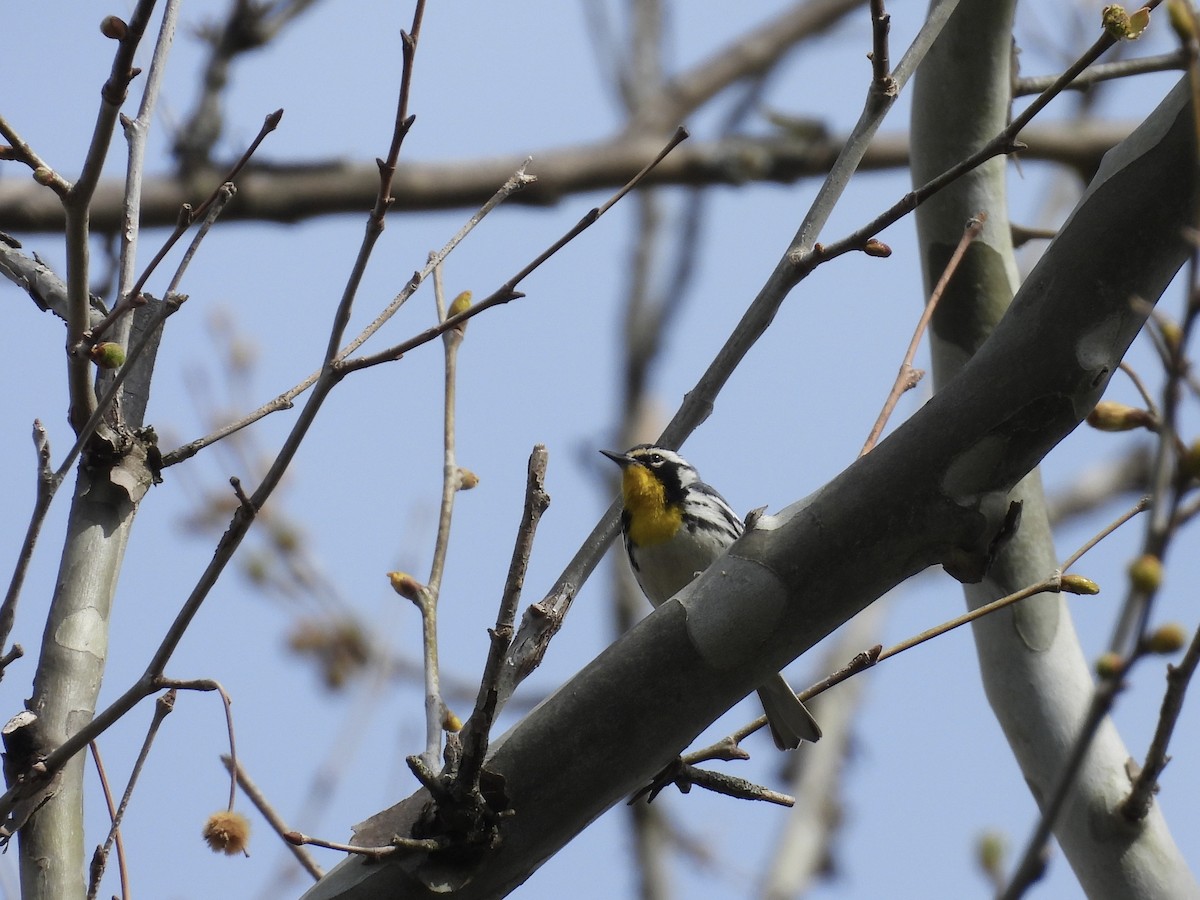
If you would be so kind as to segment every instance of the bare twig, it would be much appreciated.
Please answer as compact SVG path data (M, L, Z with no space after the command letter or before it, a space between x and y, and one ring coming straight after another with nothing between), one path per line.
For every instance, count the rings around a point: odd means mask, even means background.
M440 839L411 839L394 837L391 844L379 847L363 847L351 844L329 841L291 830L282 835L286 841L299 845L311 845L362 856L377 861L406 852L413 853L426 853L445 848L448 842Z
M1096 84L1135 75L1184 69L1187 64L1187 54L1181 50L1154 56L1122 60L1096 65L1083 72L1068 86L1067 90L1086 90ZM1014 96L1018 97L1041 93L1053 84L1057 76L1018 77L1014 86Z
M141 228L141 205L145 164L145 154L154 111L158 99L167 61L174 39L181 0L168 0L165 6L137 116L133 119L122 117L121 121L128 145L122 224L117 234L120 245L117 297L123 300L130 294L129 286L134 281L137 249ZM131 319L126 319L115 338L122 346L127 345L131 327Z
M200 80L202 87L194 110L179 130L174 142L173 149L184 175L192 175L207 160L222 131L221 95L228 83L230 66L238 54L260 49L277 35L283 27L312 5L313 0L290 0L282 3L234 2L231 6L229 16L223 24L202 27L201 33L211 48Z
M525 503L494 628L489 631L490 647L473 713L462 731L463 753L458 776L472 781L477 778L487 749L491 729L497 709L498 686L504 658L511 642L516 614L538 524L551 500L544 487L548 456L546 448L539 444L534 447L528 461Z
M223 206L230 200L231 186L265 138L276 129L283 115L283 110L279 109L265 117L259 132L243 154L218 183L209 196L198 208L192 209L190 205L185 205L180 211L173 231L133 285L120 299L108 316L85 336L91 345L99 341L109 327L128 311L141 303L140 294L149 277L190 226L199 218L206 217L205 221L211 224L210 209L215 203ZM190 258L190 253L176 276L177 281Z
M57 486L55 473L50 469L50 447L46 429L40 421L34 420L33 435L37 460L36 491L34 507L4 601L0 608L0 648L7 641L15 621L16 609L35 545ZM0 678L2 678L4 669L0 667Z
M1069 755L1053 788L1040 804L1041 810L1038 823L1006 888L997 895L997 900L1017 900L1041 875L1044 869L1044 853L1054 825L1080 768L1091 746L1091 739L1108 714L1117 694L1122 688L1126 668L1119 673L1105 678L1098 683Z
M1152 416L1157 419L1160 415L1157 403L1143 380L1132 366L1123 360L1118 367L1132 382Z
M896 92L897 87L890 75L890 63L888 47L888 35L890 28L890 16L886 11L883 0L870 0L873 48L870 54L873 76L872 89L884 95Z
M165 668L190 624L252 525L259 510L278 485L329 393L345 374L331 367L332 357L328 352L322 375L275 459L255 492L249 496L239 492L240 504L215 550L212 558L172 622L141 677L113 702L67 738L44 759L38 775L17 784L0 797L0 816L6 815L15 803L39 789L90 741L118 720L144 698L168 683L162 678ZM377 229L382 227L382 220L371 218L366 237L331 327L331 336L339 335L349 314L352 300ZM386 212L388 179L385 172L381 177L378 209ZM397 148L411 121L397 121L392 148ZM423 0L418 0L413 32L419 30ZM195 683L174 682L175 686L190 687Z
M230 755L221 755L221 761L246 796L277 834L279 835L305 871L315 880L319 880L324 875L324 871L312 856L301 846L285 837L290 831L277 811L240 765L234 762Z
M339 356L343 358L359 347L392 317L404 302L449 255L486 215L515 193L537 179L525 172L530 160L526 159L521 166L438 252L425 268L415 274L406 287L372 323L343 349ZM211 434L188 443L164 455L163 460L164 467L186 460L205 447L239 431L271 413L292 408L294 399L313 385L321 375L318 369L304 380L248 415L215 431Z
M913 369L912 363L921 339L951 278L958 267L969 245L979 235L986 220L986 213L982 211L969 221L962 237L935 286L919 320L892 388L859 456L864 456L873 449L902 394L916 386L923 374Z
M139 0L129 21L121 30L109 77L101 91L101 106L78 180L63 195L67 260L68 312L67 324L69 419L78 433L96 409L96 398L91 381L91 364L86 354L77 350L83 346L90 323L89 258L89 221L90 205L111 141L112 134L130 83L140 70L133 68L133 59L155 5L154 0Z
M1108 525L1086 542L1069 557L1062 565L1062 569L1066 571L1075 565L1081 557L1092 549L1102 540L1112 533L1123 524L1146 510L1150 504L1150 497L1142 497L1134 506Z
M398 359L405 353L432 340L446 331L495 306L505 304L524 295L515 290L524 279L576 237L592 225L619 200L636 187L671 150L687 137L686 129L680 128L651 162L600 206L591 210L571 229L488 297L464 311L398 345L375 354L342 360L339 365L342 372L347 373Z
M970 156L911 192L867 224L846 237L827 245L813 244L810 251L798 246L790 254L795 270L793 277L798 281L822 263L848 252L862 249L869 239L914 210L919 205L933 195L994 156L1012 153L1025 148L1016 140L1023 128L1086 69L1115 43L1116 39L1106 32L1094 43L1004 129ZM1152 0L1149 6L1157 5L1158 0Z
M130 895L128 879L128 870L123 841L119 828L120 815L115 805L111 789L97 744L93 741L89 746L94 762L111 821L110 841L115 837L122 897L127 899ZM103 872L109 850L109 843L102 848L98 848L91 863L88 896L89 900L94 897Z
M444 356L443 458L441 503L429 578L417 601L422 621L422 643L424 658L426 733L426 763L433 766L440 757L442 732L447 725L447 709L442 698L438 660L437 611L449 542L454 503L461 481L456 458L456 417L457 356L464 334L463 329L453 329L443 334ZM440 322L446 320L447 312L442 281L442 269L438 265L433 273L436 318Z
M1170 759L1167 753L1170 741L1182 710L1187 689L1200 663L1200 631L1196 631L1186 653L1179 666L1167 665L1167 688L1162 701L1158 722L1144 762L1137 774L1129 794L1118 808L1127 821L1139 822L1149 814L1158 785L1157 781Z
M1061 574L1071 567L1087 552L1144 509L1144 500L1105 527L1073 553L1054 575L926 630L886 649L877 646L860 653L843 668L796 695L805 701L885 660L971 622L1040 593L1066 591L1079 594L1095 593L1098 589L1091 582L1078 576ZM685 755L682 760L690 764L714 758L736 758L727 755L748 736L766 725L766 716L760 716L711 746Z
M125 883L125 872L124 855L120 838L120 826L139 777L143 769L152 745L163 721L174 710L175 690L169 690L156 701L153 717L129 778L118 809L111 813L112 822L109 833L102 847L98 849L92 865L91 877L88 890L88 900L92 900L97 894L111 847L116 840L124 896L128 896L128 887Z
M229 755L235 770L237 766L237 759L235 733L231 705L232 701L228 693L218 681L211 679L200 679L186 680L159 678L157 682L159 686L170 688L168 693L172 707L174 702L174 692L180 690L207 692L217 692L222 700L229 742ZM236 796L236 779L231 776L228 809L232 812Z
M668 768L654 783L643 788L629 800L631 805L643 796L647 796L647 802L651 802L667 784L675 784L683 794L689 793L692 786L697 786L713 792L739 799L763 801L786 807L795 806L795 798L769 789L744 779L718 772L702 769L678 760L674 765Z
M135 371L135 364L156 340L156 334L166 320L178 310L187 297L176 293L168 293L138 342L128 349L124 363L115 373L92 415L80 430L74 444L56 471L56 487L65 477L93 434L110 410L127 378ZM176 275L172 281L172 286L177 285L184 268L236 192L231 183L225 183L217 192L215 202L205 204L206 210L205 220L194 237ZM145 303L145 297L138 292L139 303Z

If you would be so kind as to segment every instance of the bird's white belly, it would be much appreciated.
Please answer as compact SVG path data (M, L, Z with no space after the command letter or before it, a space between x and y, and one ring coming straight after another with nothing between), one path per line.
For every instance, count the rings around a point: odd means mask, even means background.
M715 542L696 540L695 535L684 539L678 537L660 544L639 548L638 565L635 575L643 591L653 604L657 606L677 593L708 567L726 549Z

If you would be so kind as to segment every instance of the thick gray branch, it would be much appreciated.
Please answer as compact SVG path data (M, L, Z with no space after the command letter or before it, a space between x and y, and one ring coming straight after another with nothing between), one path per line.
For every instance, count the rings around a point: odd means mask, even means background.
M824 176L843 145L845 136L816 133L812 136L733 137L709 142L688 142L675 149L646 179L645 185L682 185L691 187L758 182L791 183L806 177ZM239 179L239 197L222 216L226 220L298 221L322 215L360 211L371 208L378 188L378 169L374 162L325 161L273 167L250 167ZM507 202L550 206L577 192L614 189L628 182L661 148L662 138L629 136L610 142L537 152L529 171L539 179ZM394 210L406 212L478 207L495 193L521 163L525 154L449 163L408 163L399 165L393 182ZM1102 154L1130 133L1128 123L1072 123L1068 126L1030 127L1021 137L1029 146L1022 158L1057 161L1090 175ZM52 192L30 181L0 181L0 223L11 232L62 231L62 207ZM182 204L207 194L224 174L215 169L196 173L187 182L172 176L146 177L140 221L143 227L173 227ZM119 226L124 182L104 179L98 186L91 210L91 225L94 232L111 232ZM865 170L895 169L908 165L908 136L896 134L876 136L858 168Z
M1089 412L1144 320L1145 311L1128 303L1131 295L1157 299L1188 252L1180 228L1194 219L1195 151L1190 113L1178 90L1108 162L1060 237L1052 244L994 333L960 375L896 432L812 497L744 537L725 558L614 644L497 742L486 768L503 778L503 790L516 815L502 821L503 842L493 850L451 861L418 856L374 866L347 859L304 896L308 898L432 897L426 881L454 866L461 898L502 897L599 815L663 767L705 727L765 679L889 589L927 566L949 561L959 570L982 562L1003 519L1008 491ZM408 832L430 798L422 790L357 828L357 840L379 845Z

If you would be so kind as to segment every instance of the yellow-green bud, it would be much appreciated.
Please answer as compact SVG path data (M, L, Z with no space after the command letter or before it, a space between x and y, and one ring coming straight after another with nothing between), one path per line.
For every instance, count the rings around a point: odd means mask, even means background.
M450 305L447 311L447 318L452 317L467 311L471 305L472 293L469 291L462 291L454 300ZM464 321L457 324L447 333L447 337L457 336L458 340L464 336L467 323Z
M1101 400L1087 417L1087 423L1098 430L1113 432L1125 431L1145 427L1152 430L1157 427L1157 420L1152 414L1145 410L1114 401L1105 401Z
M1150 593L1156 591L1161 585L1163 574L1162 560L1152 554L1144 554L1133 561L1130 565L1128 570L1131 583L1135 590L1144 593Z
M480 479L473 471L459 466L458 473L459 482L458 489L462 491L470 490L478 486Z
M979 836L976 846L978 864L985 873L992 875L998 874L1003 870L1005 856L1007 848L1005 837L998 832L989 830Z
M1169 655L1177 652L1185 646L1188 636L1182 625L1178 623L1168 623L1161 626L1145 637L1143 646L1147 652L1160 655Z
M1181 472L1185 475L1191 478L1200 478L1200 438L1191 443L1180 460L1179 464Z
M1143 7L1130 14L1122 6L1113 4L1104 8L1102 12L1102 26L1111 38L1118 40L1133 40L1138 39L1149 23L1150 13L1148 7Z
M419 601L424 587L409 574L397 571L387 573L388 579L396 593L414 602Z
M456 733L462 730L463 723L455 713L447 707L443 707L442 727L446 732Z
M33 170L33 178L39 184L45 186L49 186L54 183L55 177L53 170L45 166L39 166Z
M1097 659L1095 667L1098 675L1103 678L1108 679L1119 677L1122 673L1124 666L1124 660L1119 654L1110 651L1103 654Z
M90 353L92 359L98 367L105 369L115 369L121 367L125 361L125 350L120 344L113 342L104 342L93 347Z
M1097 583L1083 576L1076 574L1067 574L1062 576L1060 582L1061 590L1069 593L1081 595L1093 595L1099 593L1100 589Z
M1159 322L1159 328L1163 338L1168 347L1173 351L1178 350L1181 344L1183 337L1182 329L1178 323L1168 320L1163 320Z
M462 291L454 300L451 304L448 311L448 316L454 316L464 312L471 307L472 291Z
M1129 23L1129 17L1124 7L1115 4L1104 7L1102 11L1102 27L1113 38L1119 40L1123 38Z

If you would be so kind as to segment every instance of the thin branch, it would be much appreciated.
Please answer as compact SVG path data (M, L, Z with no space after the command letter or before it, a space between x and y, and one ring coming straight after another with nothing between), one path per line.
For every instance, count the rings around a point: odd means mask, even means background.
M463 754L459 770L459 778L475 781L482 766L497 708L498 687L504 659L512 638L517 608L523 588L537 528L542 515L549 506L550 498L545 489L545 478L549 454L543 445L537 444L533 449L528 460L525 502L494 628L489 631L490 646L473 712L462 732Z
M1068 90L1086 90L1100 82L1129 77L1134 75L1186 69L1188 57L1182 50L1160 55L1122 60L1096 65L1081 74L1068 86ZM1058 76L1018 77L1014 86L1014 96L1018 97L1041 93L1052 85Z
M934 288L919 320L892 388L859 456L864 456L873 449L902 394L916 386L923 374L912 368L912 364L921 339L951 278L961 262L969 245L978 237L986 220L986 213L981 211L969 221L964 233Z
M686 129L680 128L651 162L599 207L592 209L572 228L487 298L456 315L451 316L439 325L426 330L402 343L375 354L347 359L343 357L339 364L341 371L347 373L398 359L405 353L432 340L446 331L495 306L507 303L522 296L515 288L529 275L576 237L592 225L617 202L640 183L646 176L670 151L687 137Z
M74 444L56 471L40 476L38 494L17 567L0 613L0 645L6 635L3 631L6 623L9 630L23 579L45 516L58 489L92 435L99 426L115 401L126 379L135 369L136 364L148 347L154 342L156 333L168 317L174 313L185 298L169 293L158 313L145 330L141 338L126 354L124 363L107 384L105 392L86 421L78 431ZM177 286L200 244L234 195L234 186L228 182L219 186L196 213L204 212L204 221L191 242L171 282L171 289ZM233 177L270 130L264 126L264 130L230 172ZM115 311L95 328L100 334L118 318L119 312ZM145 302L139 289L124 299L134 297L140 304ZM143 276L142 282L165 252L165 248ZM35 424L35 441L39 440L36 432L41 429L44 442L44 429ZM167 12L175 7L173 2Z
M40 421L34 420L33 433L37 463L35 503L3 603L0 607L0 647L7 642L14 626L17 604L32 557L35 546L57 486L56 474L50 469L50 446L46 429ZM5 669L0 667L0 679Z
M417 601L422 621L422 643L424 659L426 730L425 762L431 766L437 763L441 749L441 736L447 724L447 709L442 698L438 660L437 611L449 542L454 502L460 483L460 476L456 458L456 416L457 356L465 329L454 329L443 333L444 365L443 445L442 490L437 529L429 578ZM442 267L437 266L433 274L436 321L444 321L447 316L442 277Z
M130 293L129 286L134 280L138 240L140 235L141 207L146 149L154 111L159 95L168 57L173 43L181 0L167 0L160 25L137 116L132 120L122 117L121 121L128 145L122 225L118 233L120 253L117 296L121 298ZM131 323L127 321L115 338L123 345L127 344Z
M1118 367L1130 380L1142 398L1148 410L1156 420L1161 416L1157 403L1144 382L1130 364L1123 360Z
M123 896L129 897L123 849L120 836L120 826L138 780L148 757L151 747L164 720L174 709L175 691L169 690L156 701L153 717L129 778L119 806L116 810L110 810L111 823L110 830L102 847L98 848L93 860L87 896L88 900L95 900L106 867L108 856L115 840L117 846L118 862L121 874ZM95 741L90 744L95 749Z
M154 0L139 0L128 24L122 23L110 75L101 91L102 100L90 143L78 179L63 196L67 261L68 310L67 331L67 379L70 402L68 414L70 422L78 433L96 409L96 398L91 379L91 367L87 355L81 351L90 322L89 257L89 220L91 200L110 146L112 134L130 83L139 71L132 66L133 59L155 5Z
M1167 750L1182 709L1188 687L1200 663L1200 629L1194 635L1180 666L1167 665L1167 688L1162 701L1159 718L1145 761L1136 776L1129 794L1118 808L1121 813L1129 822L1140 822L1148 815L1158 788L1157 780L1170 760Z
M241 171L267 136L277 128L284 111L280 109L266 116L258 134L239 159L218 183L205 201L195 210L187 203L179 210L174 229L130 289L120 299L108 316L85 336L92 345L99 341L106 331L122 316L140 303L140 294L145 284L161 262L195 220L205 217L205 223L212 223L211 208L219 203L222 207L229 202L231 188ZM176 274L176 281L180 278L190 256L189 254Z
M1072 554L1062 565L1062 570L1066 571L1073 567L1081 557L1092 549L1101 541L1127 522L1150 507L1150 497L1143 497L1128 510L1090 539Z
M192 177L209 158L212 148L222 132L220 97L229 80L229 70L233 60L238 54L260 49L274 39L284 26L312 5L313 0L291 0L286 3L258 3L236 2L232 4L228 18L222 25L201 25L200 36L211 48L200 79L201 90L194 110L178 130L172 149L180 164L180 171L186 177Z
M426 266L412 278L406 287L372 323L343 349L339 356L343 358L360 346L386 323L407 299L481 221L484 217L516 192L537 180L525 171L531 160L527 159L491 197L442 248ZM318 369L304 380L241 419L165 454L163 458L164 468L190 458L205 447L241 430L273 412L292 408L292 401L315 383L321 374Z
M1105 31L1100 38L1060 75L999 133L974 153L923 185L907 194L887 210L853 233L828 245L813 244L807 252L802 245L791 251L790 256L795 269L793 276L797 282L819 265L848 252L862 249L868 240L915 209L927 199L992 157L1026 149L1016 139L1024 127L1085 70L1117 41ZM1153 0L1147 5L1153 7L1161 0Z
M1095 593L1097 589L1091 582L1074 575L1064 575L1082 556L1145 508L1145 499L1090 538L1065 561L1056 574L926 630L886 649L878 646L859 654L845 667L796 695L804 702L857 674L883 661L932 639L1020 601L1044 592ZM682 759L689 764L715 758L736 758L727 755L731 748L737 748L741 741L766 725L766 716L760 716L711 746L686 755Z
M737 82L760 77L777 67L780 60L802 40L823 33L863 4L863 0L810 0L788 6L782 13L717 48L703 59L659 85L639 103L636 113L626 126L626 133L662 133L684 120L708 101Z
M702 769L682 761L678 761L670 767L651 785L644 787L629 800L631 805L644 795L651 803L660 791L669 784L675 784L683 794L689 793L692 785L737 799L763 801L790 808L795 805L795 798L728 774Z
M448 844L447 840L434 838L426 839L411 839L394 837L391 844L379 847L362 847L357 845L330 841L293 831L282 834L285 840L296 845L311 845L357 855L376 861L399 855L403 852L416 853L428 853L446 848Z
M883 0L870 0L873 46L870 55L873 74L873 91L885 94L897 89L890 76L890 63L888 45L888 36L890 28L890 16L886 11Z
M222 700L225 715L229 745L229 756L236 770L237 760L235 732L231 706L231 698L220 682L212 679L202 679L184 680L159 678L156 683L161 687L169 688L168 696L170 696L172 705L174 701L173 692L180 690L207 692L217 692ZM232 812L236 796L236 779L231 777L228 808Z
M254 494L247 497L235 483L240 502L210 561L172 622L141 677L113 702L67 738L46 757L38 773L8 789L0 799L0 816L6 815L16 802L43 786L77 753L91 740L108 728L146 697L168 682L162 677L165 668L190 624L252 525L258 512L280 482L328 394L344 375L332 367L327 360L313 391L275 459ZM342 320L348 313L354 291L348 286L335 316L331 333L338 331ZM365 261L362 252L349 281L353 284L361 274L361 266ZM372 243L370 225L363 247ZM423 0L418 0L417 15L423 8ZM174 682L178 687L193 683ZM414 30L420 27L418 17ZM397 122L397 128L406 127Z
M374 246L383 230L385 217L392 203L392 185L401 146L415 119L408 113L409 99L416 51L426 0L416 0L412 25L409 32L401 32L402 50L402 74L392 138L386 160L378 160L379 174L379 188L373 208L367 219L363 239L335 314L323 362L323 373L331 372L349 322L352 308Z
M74 444L56 471L57 486L65 477L93 434L110 410L127 378L134 372L136 363L155 341L158 331L169 317L174 314L187 299L186 295L168 293L154 317L142 334L140 340L127 351L124 364L115 372L95 410L78 434ZM180 267L172 281L172 285L178 284L184 268L236 192L231 183L225 183L218 192L216 201L207 205L206 219L194 237ZM144 303L146 298L139 292L136 296Z
M1038 823L1006 888L997 895L997 900L1017 900L1044 872L1044 852L1059 813L1067 799L1076 776L1091 746L1092 737L1107 716L1117 695L1123 686L1123 677L1128 670L1127 666L1120 672L1100 680L1094 691L1093 696L1063 768L1052 789L1040 803L1041 811Z
M111 789L97 744L94 740L89 745L112 825L110 840L115 837L122 898L130 898L130 890L128 880L128 869L123 840L119 828L120 815L115 805ZM107 858L110 846L106 843L103 849L98 847L91 864L89 889L87 894L88 900L94 898Z
M221 755L221 761L246 796L271 827L281 838L303 868L314 880L318 880L324 876L324 871L309 852L294 842L286 839L285 835L291 831L273 806L241 766L233 761L229 755Z

